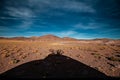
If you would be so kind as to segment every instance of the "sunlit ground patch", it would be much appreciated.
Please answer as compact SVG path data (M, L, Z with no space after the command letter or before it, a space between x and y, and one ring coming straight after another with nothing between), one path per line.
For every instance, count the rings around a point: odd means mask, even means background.
M65 44L60 42L58 43L51 43L51 45L63 45Z

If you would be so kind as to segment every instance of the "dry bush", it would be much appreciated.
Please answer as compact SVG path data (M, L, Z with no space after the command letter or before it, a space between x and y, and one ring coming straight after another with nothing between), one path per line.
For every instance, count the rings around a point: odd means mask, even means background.
M4 54L1 54L3 58L9 57L11 55L7 53L2 53Z
M101 57L101 55L97 53L92 53L91 54L95 56L93 57L100 59Z
M113 67L115 67L115 65L108 62L106 63Z
M89 47L87 47L86 49L87 51L91 51L93 50Z
M80 57L80 54L77 54L76 57Z
M82 48L80 47L77 49L82 50Z
M97 50L93 50L93 52L99 52Z
M103 46L99 46L99 50L103 50L107 48L108 47L106 47L102 45Z
M108 60L113 61L119 61L120 63L120 58L111 56L112 57L106 57Z
M58 52L56 53L60 55L64 53L63 50L59 49L56 51Z
M68 48L71 50L74 48L72 47Z
M120 57L120 54L118 54L114 56L119 57Z
M22 59L24 59L28 56L26 55L24 55L23 54Z
M7 53L5 56L5 57L9 57L11 55Z
M18 62L21 60L14 59L12 60L13 64L19 63Z
M54 54L61 55L65 52L64 51L60 49L57 50L51 49L48 50L52 53L50 54Z

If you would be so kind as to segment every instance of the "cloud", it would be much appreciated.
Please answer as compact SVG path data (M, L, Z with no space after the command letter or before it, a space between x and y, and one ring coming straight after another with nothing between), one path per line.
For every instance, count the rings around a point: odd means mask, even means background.
M34 18L36 18L36 16L32 10L30 8L21 6L22 7L14 6L5 6L6 9L5 13L11 16L12 17L0 17L0 19L9 20L9 19L12 20L16 20L19 22L12 27L14 27L18 29L20 29L25 30L30 28L34 22L34 20L39 20Z
M65 2L62 7L63 9L77 12L87 12L94 13L95 11L91 6L86 4L82 2L74 1L67 1L69 2ZM58 8L60 8L59 6Z
M120 30L119 28L116 28L112 29L114 28L110 28L106 30L104 30L98 33L103 34L104 32L104 34L108 33L119 32Z
M35 17L34 13L28 8L22 7L17 8L19 7L10 7L8 6L6 7L7 11L6 13L13 17L26 19L27 18L31 18Z
M18 20L18 18L8 17L0 17L0 19L5 20L7 19Z
M16 35L24 34L22 35L37 35L50 34L54 34L60 36L67 36L79 38L87 38L96 37L102 34L102 36L106 35L107 38L107 33L109 36L111 32L115 36L120 31L118 30L114 30L114 29L119 27L119 16L116 14L119 14L119 5L118 7L114 0L110 1L107 1L109 0L103 2L100 0L94 0L96 1L90 0L53 0L55 1L47 0L23 0L25 1L17 0L4 0L4 3L0 2L2 3L0 10L1 11L0 16L0 26L4 26L2 27L4 28L0 29L1 33L4 32L7 34L9 34L13 31ZM31 33L28 34L27 31L31 29ZM25 33L20 33L20 31L27 32ZM6 27L7 27L11 27L7 29ZM42 32L37 32L37 31L41 31ZM7 33L8 30L9 33Z
M17 26L18 25L14 25L19 29L26 30L26 29L30 29L32 27L33 21L29 20L26 20L21 22L23 23Z
M5 6L6 11L3 13L5 13L12 17L8 17L4 16L0 17L0 18L6 20L4 19L16 20L20 20L18 21L22 20L22 23L18 25L14 25L17 27L21 27L19 26L23 27L23 29L27 27L32 25L35 22L33 21L38 21L39 19L39 23L41 23L40 20L43 20L45 22L52 23L53 20L55 25L59 25L58 24L54 22L60 20L56 20L54 21L54 19L55 19L59 16L61 16L60 22L61 21L62 22L66 22L63 19L67 15L66 14L64 11L77 12L88 12L92 13L95 12L94 8L91 7L93 6L88 5L85 3L79 1L73 0L54 0L54 2L51 2L51 0L27 0L22 2L21 1L10 1L12 2L8 1L6 2L10 2L8 3L10 4ZM47 20L46 21L46 17L48 20L49 18L52 19L51 21ZM53 25L48 25L51 26ZM14 4L12 3L14 2Z
M18 35L23 33L19 32L22 30L20 29L19 29L8 27L4 26L0 26L0 36L8 37L12 36L10 37L15 36L20 36Z
M73 25L73 29L85 29L83 30L92 29L97 29L102 28L108 26L107 24L104 24L96 22L90 22L85 24L81 23L80 23Z
M51 31L47 32L49 31L45 32L35 32L31 31L33 32L30 31L28 32L27 33L27 34L40 35L38 34L42 35L49 34L53 34L54 36L54 34L62 37L69 36L77 33L78 32L72 31L62 31L54 32L56 31Z
M0 32L3 32L12 31L16 29L11 29L10 27L0 26Z
M29 4L33 7L34 6L35 8L35 5L38 9L39 7L41 12L42 10L45 11L47 7L47 10L50 11L48 9L59 9L67 11L78 12L87 12L94 13L95 11L95 10L92 6L88 5L85 3L79 1L71 0L54 0L54 2L53 2L50 0L29 0Z
M66 36L70 36L76 34L78 32L72 31L64 31L57 33L57 34L64 37Z

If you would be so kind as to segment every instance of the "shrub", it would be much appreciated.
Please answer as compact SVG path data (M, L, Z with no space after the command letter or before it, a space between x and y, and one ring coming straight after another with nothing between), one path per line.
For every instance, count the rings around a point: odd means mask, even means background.
M25 55L21 57L23 58L24 59L28 56Z
M79 54L77 55L76 56L76 57L80 57L80 54Z
M58 49L57 52L57 54L61 55L61 54L65 53L60 49Z
M52 53L54 53L54 49L50 49L48 50Z
M3 55L2 53L2 57L9 57L11 55L7 53L4 53Z
M97 50L93 50L93 52L99 52Z
M13 64L19 63L18 62L21 60L14 59L12 60Z
M63 50L59 49L58 50L50 49L49 50L51 53L52 54L62 55L64 53Z
M71 47L68 49L72 50L74 48Z
M103 50L105 49L105 47L101 47L98 49Z
M120 58L115 57L111 56L113 57L106 57L108 60L113 61L120 61Z
M10 55L11 54L6 54L5 57L9 57Z
M90 53L95 56L94 57L98 58L99 60L101 57L101 55L96 53Z

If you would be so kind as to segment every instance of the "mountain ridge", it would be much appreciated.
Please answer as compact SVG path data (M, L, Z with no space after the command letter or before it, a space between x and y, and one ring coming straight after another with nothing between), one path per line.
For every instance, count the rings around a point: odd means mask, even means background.
M17 37L0 37L0 39L4 39L13 40L34 40L32 41L37 40L69 40L71 41L74 40L72 41L76 40L74 41L81 40L88 40L86 39L78 39L69 37L65 36L67 37L62 37L62 38L51 34L47 34L47 35L38 36L24 37L23 36ZM103 41L116 40L114 39L104 38L97 38L95 39L89 39L92 40L96 40L94 41L99 40L105 40ZM115 39L117 40L120 40L120 39Z

